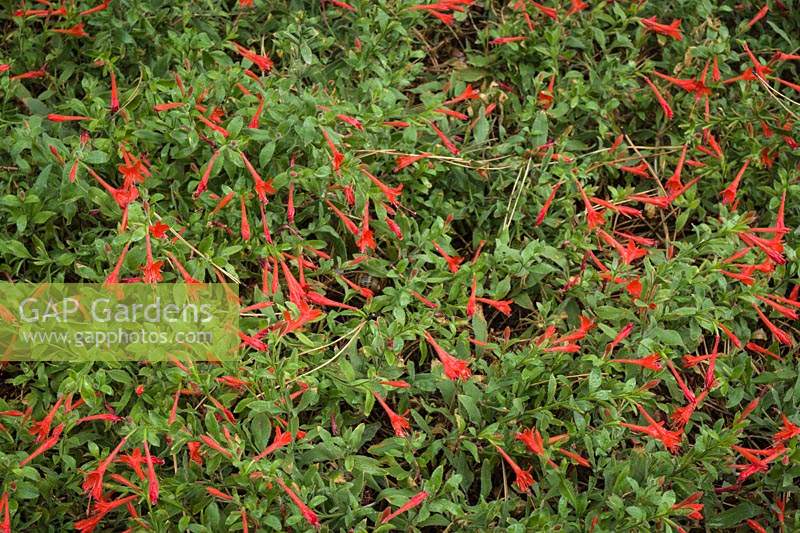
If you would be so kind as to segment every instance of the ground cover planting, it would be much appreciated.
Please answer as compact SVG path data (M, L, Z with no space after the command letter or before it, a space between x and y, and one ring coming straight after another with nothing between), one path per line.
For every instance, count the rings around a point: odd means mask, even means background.
M214 286L238 307L235 352L211 361L181 356L180 345L130 361L19 360L4 354L0 369L0 531L553 531L586 532L799 531L800 421L798 223L800 219L800 5L794 0L566 0L314 1L21 0L1 6L0 40L0 281L17 284L83 283L114 295L124 285ZM17 332L19 315L0 294L0 321Z

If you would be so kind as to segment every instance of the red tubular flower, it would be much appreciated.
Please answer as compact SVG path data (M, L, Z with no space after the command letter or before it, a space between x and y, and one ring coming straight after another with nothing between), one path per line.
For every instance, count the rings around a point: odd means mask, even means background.
M21 468L37 457L53 447L57 444L64 429L64 422L55 427L49 437L27 457L19 463L19 468Z
M195 463L202 466L203 462L201 453L201 449L202 443L199 441L190 441L186 443L189 453L190 460Z
M506 37L500 37L492 39L489 43L491 45L502 45L526 40L528 38L525 36L508 36ZM459 118L463 120L467 120L469 116L461 114L455 115L452 113L457 113L450 110L435 110L438 112L445 112L450 115Z
M335 116L344 122L360 131L364 131L364 128L360 121L357 119L344 114L338 114Z
M231 411L215 398L211 395L207 395L207 397L212 404L219 410L222 412L225 417L231 424L236 425L237 423L235 417Z
M633 241L628 242L627 246L623 246L605 231L599 228L596 233L608 244L614 248L620 256L624 264L629 265L635 261L647 255L647 250L637 247Z
M680 42L683 38L680 29L681 19L677 19L669 24L664 24L657 22L656 17L652 17L644 19L640 19L640 21L647 30L664 35L668 36Z
M469 120L469 115L447 108L440 108L434 110L435 113L439 113L448 116L456 118L456 119L464 121Z
M510 305L514 302L511 300L495 300L481 297L477 297L476 300L492 307L501 313L509 317L511 313L511 309Z
M273 194L276 192L272 184L272 179L264 181L251 163L244 152L240 152L241 158L252 178L254 182L256 191L261 202L267 202L266 195L269 194Z
M258 97L259 103L253 116L248 124L248 128L254 129L258 129L260 125L260 118L263 111L264 103L264 99L260 94Z
M208 435L201 435L200 438L206 445L218 452L227 458L232 459L233 455L230 451L225 449L221 444L212 437Z
M353 188L351 185L347 185L342 188L346 201L350 207L355 207L355 196Z
M714 385L715 379L715 367L719 352L718 347L719 349L720 336L716 334L714 345L711 353L709 357L709 366L707 370L706 377L705 385L706 389L710 389Z
M403 189L403 183L393 188L389 187L369 172L363 167L361 167L361 171L378 187L387 199L387 201L393 205L399 205L398 199Z
M466 311L467 317L472 317L476 309L476 275L473 275L471 287L471 291L469 299L467 304Z
M597 324L591 319L582 315L579 317L580 321L580 325L578 329L560 338L555 342L559 343L567 343L582 340ZM556 332L554 328L552 332Z
M424 297L416 291L412 290L410 292L415 298L426 306L432 309L437 309L438 305Z
M225 138L226 138L230 135L228 131L224 128L216 124L210 120L205 117L205 116L201 114L196 117L208 127L213 130L220 134Z
M662 370L663 368L660 362L661 356L655 353L638 359L611 359L610 362L625 364L635 365L652 370L657 371Z
M781 414L783 423L781 430L774 435L773 440L776 445L800 435L800 426L794 424L787 418L785 414Z
M60 396L46 416L41 420L33 424L29 430L29 434L36 436L35 442L38 443L45 440L50 432L53 419L63 402L63 398Z
M65 166L65 162L63 158L59 153L57 149L57 148L52 145L48 145L49 149L52 154L56 159L61 166ZM77 163L80 160L76 160Z
M224 501L232 501L234 497L213 487L206 487L207 493L214 497L221 499Z
M681 445L682 435L682 431L670 431L665 429L662 422L656 422L642 406L636 405L643 417L649 422L649 426L642 426L621 422L620 425L629 429L646 434L658 440L672 453L676 453L679 449Z
M82 486L83 490L93 499L97 501L103 500L103 478L108 467L114 460L116 456L127 440L124 436L117 446L110 453L105 459L101 461L95 469L88 473Z
M703 518L702 511L705 505L696 502L703 496L703 492L696 492L672 506L672 510L682 510L687 509L691 512L685 516L688 518L694 520L702 520Z
M294 183L290 183L288 189L287 212L287 219L290 224L294 222L296 211L295 213L294 196L294 190L295 188Z
M381 520L381 524L385 524L401 514L406 512L420 505L430 495L425 491L421 491L411 498L404 504L395 511L385 515Z
M344 224L347 229L355 236L358 237L360 232L358 227L341 211L337 208L329 201L326 198L326 203L328 206L337 216Z
M747 518L746 523L751 530L757 533L767 533L767 530L757 521L753 519L748 519Z
M397 223L393 219L388 216L384 217L384 221L392 232L398 239L402 241L404 236L401 229Z
M82 116L76 115L64 115L51 113L47 115L48 120L55 122L63 122L76 121L91 120L91 117Z
M464 90L460 94L453 98L444 102L444 105L449 105L472 99L476 99L480 97L480 91L474 89L471 84L467 84Z
M785 447L777 447L764 450L755 450L733 445L732 448L741 454L749 463L745 465L734 465L734 469L739 470L738 479L739 486L747 479L753 475L760 472L767 472L769 469L769 464L787 451Z
M657 207L662 209L667 207L673 202L674 198L670 196L652 196L637 194L628 196L628 199L632 201L636 201L647 204L653 205Z
M605 351L605 355L610 354L618 344L628 336L629 336L633 329L634 325L633 323L629 323L620 330L616 336L606 347Z
M52 30L53 32L78 38L84 37L88 37L89 35L84 29L84 23L79 23L69 28L63 29L56 29Z
M343 276L339 276L340 279L344 281L347 285L358 292L361 296L367 300L371 300L374 296L374 292L368 288L359 285L351 281L347 278Z
M115 113L119 110L120 106L117 89L116 78L115 74L113 70L110 71L111 83L111 88L110 109L111 113Z
M386 386L397 388L411 388L410 384L403 380L384 380L379 382L380 384Z
M476 263L480 257L482 250L486 243L486 241L484 240L480 240L477 248L473 255L473 257L471 261L471 264L476 264Z
M412 155L408 155L398 156L396 160L396 165L392 172L396 173L405 168L422 159L428 158L432 155L428 153L422 153L420 154Z
M620 170L626 172L643 177L649 177L648 166L646 162L642 161L638 165L634 166L623 166L619 167Z
M181 275L185 283L191 285L199 285L203 283L191 276L184 266L181 263L171 252L167 252L167 256L174 265Z
M357 310L357 308L353 306L332 300L318 293L311 291L306 292L306 297L310 302L320 306L334 307L339 308L351 310Z
M318 528L320 527L320 522L317 516L294 492L291 488L287 486L281 478L277 476L276 481L279 485L293 502L300 510L303 516L313 527Z
M331 155L332 160L331 162L333 170L338 174L340 171L341 166L344 161L344 155L338 150L333 141L325 129L321 129L322 133L328 145Z
M738 235L741 240L750 246L757 247L765 253L770 260L777 264L781 265L786 263L786 259L782 256L783 246L781 242L773 240L768 240L758 237L755 233L747 232L739 232Z
M454 381L459 380L466 380L471 376L471 372L469 368L469 362L464 360L459 359L451 355L441 348L432 336L426 330L425 335L426 339L434 349L444 368L444 373L449 379Z
M97 527L102 519L105 516L99 513L77 521L74 524L75 529L80 533L92 533Z
M373 391L373 395L389 417L391 424L396 436L401 437L405 437L411 428L409 421L405 417L398 414L393 411L384 400L379 393Z
M215 150L210 159L208 163L205 171L193 195L195 199L199 197L206 189L215 161L219 157L221 153L219 150Z
M111 0L105 0L96 6L83 11L79 13L79 16L86 16L98 12L104 11L110 6Z
M587 218L587 223L590 230L603 225L605 222L603 210L595 210L579 181L575 181L578 187L583 200Z
M796 91L800 92L800 85L784 80L780 78L773 78L781 84L786 86Z
M158 104L153 106L153 110L156 112L164 112L181 107L186 104L182 102L170 102L168 103Z
M369 227L369 202L368 198L365 202L362 214L362 220L357 239L357 244L361 253L363 253L368 249L375 249L376 245L373 232Z
M613 203L597 197L591 197L590 200L592 203L608 209L608 210L626 217L641 217L642 213L640 210L622 205Z
M588 460L576 453L566 450L559 448L558 447L555 451L562 454L571 459L581 466L588 468L591 468L591 464Z
M527 492L531 486L535 481L530 473L530 469L526 471L519 467L515 461L499 446L495 444L495 447L512 469L516 476L515 484L521 492Z
M545 109L549 109L552 105L554 97L554 92L555 74L550 79L546 90L542 90L538 93L537 98L540 105Z
M249 382L240 379L233 376L226 375L216 378L216 381L223 384L240 391L245 389L250 385ZM271 302L261 302L266 303L271 304ZM241 312L245 312L244 308Z
M789 319L796 320L798 319L798 313L792 309L788 307L784 306L765 297L760 295L756 295L755 297L763 302L779 313L783 316Z
M326 0L329 2L333 5L342 9L343 9L354 12L357 10L351 5L346 3L340 0Z
M752 28L755 24L765 17L769 10L769 5L765 3L765 4L749 22L748 21L747 27L748 29Z
M515 434L515 439L520 441L534 454L541 457L547 461L550 466L557 469L558 465L546 456L543 439L540 432L535 428L529 428Z
M263 450L263 451L253 458L253 461L257 461L263 458L277 450L290 444L293 440L293 436L291 432L283 432L280 427L276 425L275 428L275 432L272 443Z
M244 195L241 195L240 198L241 220L241 236L244 241L248 241L251 235L250 231L250 227L247 215L245 199Z
M537 226L541 225L546 216L558 190L563 183L561 180L552 186L550 193L548 197L545 201L535 221L534 225Z
M153 258L149 232L145 232L146 248L146 264L142 266L143 276L145 283L155 283L160 282L163 278L161 272L163 261L154 261Z
M673 375L687 402L691 404L695 404L699 402L698 401L694 393L690 390L685 382L675 368L671 361L667 360L666 363L668 367Z
M14 80L33 79L45 77L47 74L43 67L42 69L31 71L29 71L13 76L9 79Z
M712 68L712 80L715 82L719 82L721 78L718 62L718 58L716 55L713 57Z
M653 71L653 74L685 90L686 91L694 94L696 99L699 99L704 96L708 96L711 94L711 90L707 87L702 79L680 79L663 74L657 71Z
M673 194L680 190L683 186L681 180L681 176L687 153L688 145L684 144L678 163L674 172L667 182L665 186L666 189L669 194Z
M265 207L264 209L265 202L260 202L258 203L262 225L262 232L264 236L266 241L271 244L273 242L272 239L271 232L270 232L266 216Z
M455 156L456 156L460 153L458 149L455 145L433 122L429 122L430 127L433 129L442 142L442 143L449 152Z
M748 286L753 285L755 281L752 275L744 273L738 273L725 270L720 270L720 274L721 273L726 276L739 281L743 283Z
M160 221L155 224L149 226L148 230L153 237L156 238L162 239L166 237L166 231L170 229L170 226Z
M446 253L436 242L432 242L434 246L439 253L446 261L451 272L455 274L459 269L459 265L463 262L463 258L459 256L451 256Z
M780 356L758 345L753 342L748 342L745 347L749 350L754 351L763 355L765 355L779 361L783 359Z
M116 462L127 464L134 472L140 480L145 480L145 475L142 469L142 465L146 463L146 458L142 453L140 448L135 448L131 454L125 455L127 454L120 455ZM153 463L161 465L164 464L164 460L159 458L152 458Z
M157 503L159 495L159 482L154 467L154 460L150 453L146 437L144 440L144 446L147 469L148 485L148 494L151 505L155 505Z
M11 533L11 525L9 505L9 495L7 491L0 496L0 510L3 514L2 520L0 522L0 533Z
M758 406L760 402L760 398L756 396L734 420L734 425L747 418Z
M761 310L757 306L753 304L753 307L756 311L764 324L771 332L777 341L788 346L793 346L794 342L790 334L784 331L771 322Z
M572 15L588 8L590 5L582 0L571 0L571 8L567 11L566 16L568 17Z
M555 21L558 17L556 8L551 8L534 1L530 1L534 8L535 8L547 17Z
M101 413L99 414L89 415L81 418L77 420L75 424L78 425L82 423L94 421L106 421L114 423L118 422L123 420L123 417L121 417L112 413Z
M260 55L253 51L246 48L235 42L231 41L235 48L237 53L246 59L258 66L262 73L264 72L268 72L273 68L274 64L272 60L266 55Z
M643 76L646 82L654 94L662 109L668 121L672 119L674 115L673 111L666 100L652 81L647 76Z
M772 69L766 65L762 64L755 56L749 48L746 41L743 43L743 47L746 53L753 64L754 74L756 78L765 78L772 73Z
M745 162L730 185L723 190L722 195L722 204L725 205L734 203L739 184L744 173L749 165L750 161L748 158Z

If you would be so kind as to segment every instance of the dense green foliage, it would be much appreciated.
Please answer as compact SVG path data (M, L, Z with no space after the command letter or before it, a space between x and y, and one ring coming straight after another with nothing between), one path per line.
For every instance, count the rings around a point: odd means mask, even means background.
M797 335L797 263L799 95L798 74L800 49L800 8L795 0L771 1L765 16L748 25L764 5L761 0L593 1L583 9L543 2L559 11L555 20L533 2L440 3L438 10L414 9L414 1L319 2L114 0L105 9L79 16L94 3L66 1L66 14L14 14L15 9L58 10L58 5L6 3L0 22L0 178L0 272L7 281L103 282L123 255L119 279L140 278L151 245L154 261L163 261L163 282L184 282L179 263L198 281L238 284L243 306L272 302L241 317L242 357L234 363L70 364L11 362L0 369L0 482L12 531L65 531L98 514L81 484L126 436L120 455L152 452L160 490L156 502L147 496L154 483L117 460L109 465L101 492L106 502L133 496L103 516L97 531L242 531L276 531L313 529L279 484L283 481L317 514L324 530L679 531L748 528L800 530L798 502L800 399L797 348L771 331L754 306L780 330ZM426 332L447 352L469 363L469 379L449 380ZM410 423L407 436L397 437L375 392ZM396 509L424 489L426 500L380 526L385 508ZM682 40L645 27L649 16L666 25L680 17ZM544 448L537 455L515 436L530 427L542 433ZM501 449L536 480L525 492ZM744 46L773 71L726 82L755 67ZM365 171L402 192L395 206ZM653 73L700 81L694 94ZM291 432L290 443L254 460L281 432ZM697 493L703 517L675 503ZM266 184L263 204L242 152ZM52 447L20 466L63 423ZM747 162L732 201L723 204L724 192ZM695 408L684 425L670 416L688 403ZM675 115L670 120L644 76L656 86ZM376 246L368 246L363 223L365 204ZM117 421L77 421L103 412L123 417ZM680 449L667 450L661 430L680 439ZM711 354L720 334L719 355L694 362L682 356ZM748 477L733 466L758 463L770 459ZM320 314L292 327L305 305ZM111 111L111 73L118 88L119 110ZM451 269L435 245L464 261ZM36 440L31 428L52 412L53 417ZM650 367L616 361L650 356ZM322 305L316 293L355 309ZM541 225L536 217L560 182ZM81 23L87 36L58 33ZM117 203L97 177L126 197ZM446 104L471 87L476 97ZM252 62L268 56L275 66L261 69ZM425 156L399 170L406 155ZM332 159L333 149L345 155L340 169ZM213 438L225 452L215 451L201 437ZM355 235L329 205L358 228ZM785 193L785 231L778 219ZM50 114L89 117L66 122ZM271 243L262 231L262 205ZM207 191L197 188L208 169ZM631 323L629 336L611 342Z

